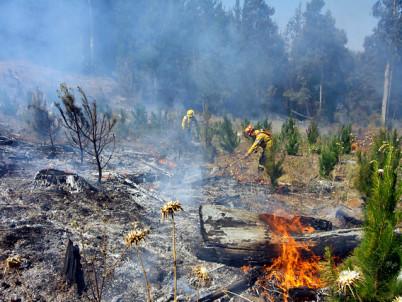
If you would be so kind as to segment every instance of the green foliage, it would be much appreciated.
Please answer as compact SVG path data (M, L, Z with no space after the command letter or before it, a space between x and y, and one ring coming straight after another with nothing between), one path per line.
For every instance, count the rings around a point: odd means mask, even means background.
M397 279L400 272L402 260L402 237L395 232L396 227L401 220L402 216L402 212L396 208L402 193L401 181L398 178L398 171L400 163L394 167L395 156L399 156L396 152L397 150L390 143L384 143L380 150L385 156L385 161L381 167L377 161L373 161L373 167L371 187L372 192L364 208L364 215L365 221L363 229L363 238L359 247L354 251L353 258L355 264L360 270L363 276L358 291L361 298L365 301L384 301L388 298L402 294L401 284ZM381 173L378 169L382 169Z
M324 261L320 262L320 277L322 281L328 284L328 287L330 296L334 296L337 291L337 287L338 271L334 260L334 256L330 247L326 246L325 249Z
M312 145L316 144L317 140L319 136L319 130L318 123L313 119L310 124L307 130L307 136L309 144Z
M376 161L380 167L385 165L386 158L386 154L380 151L381 146L386 142L391 145L395 149L392 163L392 167L395 169L398 165L402 157L402 152L400 145L400 140L396 128L393 132L389 132L385 129L381 129L372 139L372 145L370 149L366 152L359 150L357 154L358 167L354 179L354 185L365 197L369 197L371 194L373 166L373 162Z
M281 140L285 142L285 147L288 155L297 155L297 153L299 149L301 141L301 138L298 127L296 125L296 120L292 118L292 116L288 117L282 126L280 137Z
M218 123L218 129L217 133L221 147L226 151L230 153L233 153L235 149L239 144L240 143L240 139L237 134L237 131L233 129L233 125L231 121L225 113L223 116L223 121Z
M264 129L270 132L272 132L272 122L268 122L268 116L265 116L265 117L262 122L258 121L255 125L254 128L257 129ZM247 125L246 126L247 128Z
M354 139L352 131L352 126L350 122L348 126L346 126L342 124L339 136L339 140L341 149L341 153L349 154L351 150L352 142L353 144Z
M336 137L334 135L328 143L328 138L326 142L325 141L321 150L321 154L319 160L319 172L321 176L325 177L329 177L330 173L338 162L339 156L339 143Z
M266 149L266 157L264 165L266 173L270 177L270 181L273 189L274 191L278 186L278 180L284 173L282 165L285 159L286 155L287 154L283 153L282 154L279 159L277 159L281 148L280 147L280 143L276 138L272 137L272 145L271 147Z
M51 113L47 107L47 103L44 96L43 92L38 88L34 91L28 91L27 94L28 109L25 116L25 120L28 126L35 134L39 139L43 139L45 144L48 139L53 149L54 147L54 142L56 134L60 130L60 126L55 115Z

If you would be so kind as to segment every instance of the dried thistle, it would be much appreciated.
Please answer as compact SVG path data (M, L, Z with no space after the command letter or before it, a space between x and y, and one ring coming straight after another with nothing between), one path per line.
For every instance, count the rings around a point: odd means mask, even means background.
M162 218L164 219L169 217L169 214L171 214L173 231L173 248L174 268L174 278L175 282L174 297L174 301L176 302L177 300L177 264L176 259L175 238L175 230L174 217L174 213L180 211L178 210L183 210L183 209L179 201L170 201L165 204L161 209Z
M354 291L353 293L352 285L357 285L355 284L357 280L361 279L361 275L357 271L348 269L349 270L344 270L339 273L339 276L337 280L338 286L340 292L346 293L347 289L348 287L354 297Z
M6 259L5 262L5 269L11 269L9 270L15 269L19 269L19 268L21 264L25 259L21 258L21 256L17 255L13 256L11 256Z
M200 279L206 281L210 280L210 278L209 273L206 267L197 265L197 266L194 267L194 272L199 278Z
M141 241L145 241L146 237L148 236L150 231L148 229L142 228L136 228L128 233L125 238L126 245L130 246L134 243L138 243Z
M183 209L179 201L170 201L166 203L161 209L162 218L165 219L169 217L169 214L175 214L173 213L180 211L178 210L183 210Z
M25 259L18 255L14 255L16 256L11 256L6 259L5 262L5 270L3 271L6 271L6 269L14 270L17 274L20 281L24 289L29 300L30 301L32 302L32 300L29 294L21 277L18 271L18 270L20 267L22 262L26 260Z

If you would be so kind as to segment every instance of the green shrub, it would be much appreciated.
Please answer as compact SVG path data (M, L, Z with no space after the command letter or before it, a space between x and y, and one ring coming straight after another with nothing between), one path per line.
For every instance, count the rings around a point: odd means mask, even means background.
M231 120L228 118L226 114L224 114L223 117L223 121L218 123L218 132L217 132L219 139L220 144L222 148L230 153L233 153L235 149L239 144L240 143L240 139L237 134L237 131L234 130L233 127Z
M366 197L369 197L371 193L372 180L371 177L373 171L373 167L372 165L373 161L378 162L379 166L383 166L386 160L386 154L380 151L381 146L386 142L390 145L395 149L392 164L393 168L397 167L400 161L402 156L400 144L400 140L396 128L393 132L389 132L385 129L381 129L373 138L372 145L370 149L366 152L359 150L357 153L357 157L358 167L354 179L354 184L357 190L361 193Z
M297 155L300 146L301 138L298 127L296 125L296 121L290 115L289 119L288 117L284 123L283 123L281 131L280 138L284 143L285 141L285 147L288 155Z
M265 116L265 117L262 122L258 121L255 125L254 128L258 130L260 129L264 129L270 132L272 132L272 122L268 122L268 116ZM246 126L247 128L247 125Z
M350 122L348 126L342 125L341 124L341 128L339 136L339 141L341 144L341 150L340 148L341 153L345 154L349 154L351 150L352 144L354 140L352 130L352 126Z
M278 180L284 173L282 165L285 159L286 155L287 154L283 153L282 154L279 159L277 159L281 149L280 144L278 140L274 138L272 138L272 146L265 151L266 153L267 151L266 159L264 164L265 170L267 174L270 178L270 180L273 190L275 190L278 186Z
M307 130L307 136L309 144L312 145L316 144L317 140L319 136L319 130L318 123L313 119L310 124Z
M336 137L332 136L331 140L326 142L323 146L321 150L321 154L319 160L319 171L320 175L324 177L328 177L333 169L337 163L339 158L339 142L338 142Z
M327 253L327 264L323 265L323 279L327 282L331 291L329 301L397 301L393 298L402 295L402 283L400 279L402 258L402 237L395 231L402 218L402 212L396 208L402 193L401 181L398 177L398 170L401 164L394 165L395 159L400 158L397 148L385 141L379 149L386 158L381 166L377 160L372 161L371 181L370 185L371 193L363 209L364 217L363 234L361 243L345 261L337 268L331 263ZM347 286L340 286L338 277L343 272L347 274L356 276L348 282Z

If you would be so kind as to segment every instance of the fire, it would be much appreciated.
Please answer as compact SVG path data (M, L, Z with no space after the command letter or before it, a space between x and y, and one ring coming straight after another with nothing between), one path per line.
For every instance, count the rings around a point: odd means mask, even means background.
M312 251L308 248L307 243L296 242L291 235L304 234L313 232L314 228L301 225L300 217L286 218L273 215L263 215L270 226L274 236L273 240L280 243L281 248L280 255L270 266L266 266L267 277L266 280L260 280L261 284L269 280L275 280L276 285L282 289L285 301L288 301L288 293L289 289L298 287L319 288L326 286L318 278L319 262L320 258L314 255ZM306 254L310 255L308 259L302 257Z
M148 148L148 152L149 150L151 154L156 158L157 158L159 163L161 164L168 165L168 166L173 168L177 166L177 163L176 163L172 161L168 161L163 157L156 153L152 152L150 148Z

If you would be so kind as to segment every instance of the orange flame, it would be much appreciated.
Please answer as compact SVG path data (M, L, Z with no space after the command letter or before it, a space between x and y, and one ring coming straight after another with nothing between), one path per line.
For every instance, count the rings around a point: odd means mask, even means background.
M318 288L326 286L318 277L319 263L320 257L314 255L305 242L296 242L292 235L311 233L314 231L314 228L307 226L303 226L300 220L300 217L286 218L273 215L263 215L270 226L274 237L272 241L279 243L281 248L280 255L271 265L266 267L267 275L266 280L259 280L262 282L275 279L277 286L283 290L284 300L288 302L288 293L289 289L299 287ZM309 259L303 258L302 253L310 255Z
M177 165L178 164L172 161L168 161L164 158L163 158L159 155L156 153L152 152L152 151L149 147L148 149L153 156L158 159L158 162L165 165L169 165L171 167L176 167Z

